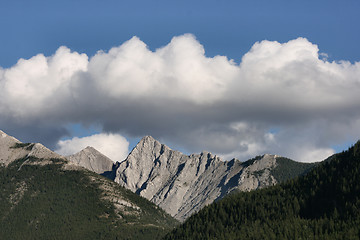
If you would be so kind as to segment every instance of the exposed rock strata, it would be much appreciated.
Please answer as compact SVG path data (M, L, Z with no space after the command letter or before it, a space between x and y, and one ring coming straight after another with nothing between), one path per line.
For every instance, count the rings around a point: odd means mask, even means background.
M271 169L276 166L276 156L272 155L265 155L259 159L243 163L238 160L224 161L208 152L203 152L199 154L185 155L180 152L172 150L149 136L145 136L138 144L129 155L126 160L120 163L116 173L115 182L150 200L162 208L177 219L182 221L205 206L222 197L233 190L237 190L247 191L275 184L276 180L270 173Z

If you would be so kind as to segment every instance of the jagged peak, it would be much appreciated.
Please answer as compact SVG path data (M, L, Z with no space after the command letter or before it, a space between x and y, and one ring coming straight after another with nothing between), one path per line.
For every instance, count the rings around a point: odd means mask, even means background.
M140 142L143 141L156 141L155 138L154 139L151 135L147 135L143 137L140 141Z
M81 154L93 153L97 154L98 153L103 155L103 154L93 147L89 146L86 147L79 151L75 153L68 156L67 157L75 156Z
M161 144L161 143L151 136L149 135L144 136L142 139L141 139L137 145L137 146L140 145L138 146L143 146L147 144L152 144L156 143Z
M88 155L86 154L91 154L101 156L101 157L106 159L112 162L114 162L111 159L95 148L91 146L87 146L87 147L76 153L69 156L67 157L71 157L82 154Z
M87 146L87 147L76 153L67 157L68 160L73 163L77 165L85 168L96 173L101 174L112 170L114 163L112 160L93 147L89 146Z
M63 159L65 160L66 158L52 151L43 145L44 144L38 143L34 143L28 156L33 156L39 158L47 159L56 158Z
M95 148L91 146L87 146L87 147L83 149L78 153L83 152L93 152L103 154Z
M141 151L144 149L149 149L149 150L154 148L157 146L165 147L168 150L172 150L167 145L163 144L151 136L150 135L146 135L141 139L131 152L130 154L134 152L134 150L137 151Z
M200 156L205 156L209 159L213 159L215 160L222 161L222 159L218 156L217 155L212 153L208 151L202 151L200 154ZM194 153L193 156L196 156Z

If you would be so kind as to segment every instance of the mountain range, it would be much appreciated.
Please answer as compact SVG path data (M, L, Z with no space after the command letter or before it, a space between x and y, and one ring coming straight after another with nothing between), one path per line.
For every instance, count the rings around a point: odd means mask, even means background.
M77 153L67 157L68 160L89 170L108 177L124 187L156 204L179 221L183 221L190 216L209 204L222 198L233 191L248 191L273 185L286 180L305 173L316 164L300 163L275 155L268 155L258 156L245 162L235 159L224 161L209 152L187 155L171 149L150 136L144 136L124 161L115 163L94 148L88 147Z
M176 224L176 220L172 219L169 215L182 222L206 206L221 199L231 193L239 191L249 191L274 185L304 174L316 165L299 163L280 156L267 154L243 162L239 160L224 161L217 156L207 152L196 154L187 155L171 149L150 136L144 136L124 161L115 163L110 159L92 147L88 147L70 156L62 156L50 150L38 143L23 143L0 130L0 161L1 169L8 178L3 178L3 189L6 181L10 181L11 191L4 191L2 196L3 206L10 206L8 210L4 210L3 221L11 222L9 216L19 211L27 196L36 195L39 190L30 191L28 185L32 184L37 175L42 176L43 172L50 171L54 176L77 172L81 177L82 183L78 186L81 192L86 185L92 185L98 203L110 206L102 216L110 216L112 222L123 227L125 222L136 227L135 236L142 227L148 230L149 235L142 235L143 240L149 236L160 235ZM158 223L153 223L147 216L151 211ZM116 231L110 231L104 235L116 235ZM57 183L55 189L62 185L59 178ZM150 200L154 205L143 201ZM64 176L65 183L70 180ZM46 202L50 207L53 202ZM97 220L104 220L97 215ZM10 172L15 175L10 178ZM39 191L45 196L46 192ZM53 192L55 199L57 193ZM142 202L140 207L138 201ZM21 173L26 170L26 174Z

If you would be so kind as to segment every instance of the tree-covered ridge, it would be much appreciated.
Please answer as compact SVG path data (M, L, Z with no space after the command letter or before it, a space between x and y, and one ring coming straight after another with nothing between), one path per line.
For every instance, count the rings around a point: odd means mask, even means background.
M277 156L275 154L276 162L276 166L270 170L271 175L276 179L277 183L282 183L288 180L296 178L296 177L304 175L319 163L308 163L298 162L285 157ZM266 155L260 155L241 163L243 164L240 164L244 167L248 167L252 165L256 161L261 160ZM254 172L255 175L260 175L262 174L264 170L260 170L262 171Z
M360 239L360 141L347 151L334 155L329 161L325 161L311 170L306 175L279 185L255 191L232 194L217 202L208 206L190 218L183 224L167 235L164 239Z
M160 238L174 226L177 222L163 211L153 204L103 177L84 170L71 170L64 168L64 159L54 159L46 160L45 164L41 164L42 159L30 158L16 160L6 167L0 167L0 239L153 239ZM114 197L119 197L120 201L124 200L123 205L118 204L118 209L114 203ZM135 206L127 206L127 201ZM113 192L119 196L112 196Z
M283 157L278 157L276 158L277 166L271 170L271 173L279 183L281 183L299 176L305 175L307 173L314 167L319 163L307 163L297 162L287 158Z

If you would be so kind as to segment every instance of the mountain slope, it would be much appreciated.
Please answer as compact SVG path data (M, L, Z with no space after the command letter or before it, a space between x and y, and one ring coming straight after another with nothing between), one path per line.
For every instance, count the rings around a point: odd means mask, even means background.
M187 221L163 239L359 239L360 231L360 141L347 151L334 155L314 168L306 175L279 185L251 192L244 192L230 195L219 201L210 205L191 217Z
M55 153L48 149L40 143L23 143L13 137L8 135L0 130L0 166L6 166L18 159L23 158L26 156L30 156L40 158L56 158L63 159L65 158L59 155L60 154Z
M218 157L206 152L199 154L185 155L180 152L172 150L165 145L160 143L150 136L145 136L137 145L128 156L126 160L120 163L116 173L115 182L148 199L162 208L177 219L183 221L188 217L214 201L220 199L234 190L247 191L273 185L280 181L299 175L313 165L305 164L284 165L282 161L278 161L279 157L274 155L266 155L255 158L245 162L240 162L239 160L223 161ZM281 177L279 173L276 169L281 167L291 175ZM305 167L300 169L300 165Z
M2 138L0 142L0 158L3 164L0 168L0 239L158 239L178 222L152 203L125 189L108 179L69 162L64 158L52 152L39 144L24 144L2 132Z

